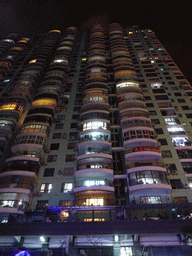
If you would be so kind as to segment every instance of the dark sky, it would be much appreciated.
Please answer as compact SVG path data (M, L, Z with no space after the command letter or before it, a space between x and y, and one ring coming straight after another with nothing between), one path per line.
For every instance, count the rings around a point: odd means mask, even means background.
M67 26L80 26L93 16L96 18L91 20L93 23L98 17L109 22L117 22L124 26L130 26L137 25L142 29L148 28L153 30L158 38L183 72L187 79L192 83L192 1L188 0L184 1L168 0L142 0L125 0L122 1L118 0L114 1L102 0L95 1L83 0L78 1L72 0L6 0L1 0L0 5L0 36L3 37L14 31L15 32L19 32L24 34L28 32L45 32L52 29L61 29Z

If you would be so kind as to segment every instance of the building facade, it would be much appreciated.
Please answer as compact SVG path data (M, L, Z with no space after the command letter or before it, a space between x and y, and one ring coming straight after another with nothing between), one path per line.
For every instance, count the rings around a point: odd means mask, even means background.
M192 198L192 137L191 133L192 121L192 87L151 30L141 30L137 27L123 28L116 22L105 28L98 24L90 28L67 28L64 32L52 30L42 35L30 35L23 37L17 34L12 34L0 41L0 93L1 97L0 116L0 139L1 161L0 186L0 214L2 230L0 235L0 249L6 255L13 255L22 250L28 251L32 255L95 255L164 255L171 255L172 250L177 255L190 255L191 236ZM27 233L25 225L29 227Z

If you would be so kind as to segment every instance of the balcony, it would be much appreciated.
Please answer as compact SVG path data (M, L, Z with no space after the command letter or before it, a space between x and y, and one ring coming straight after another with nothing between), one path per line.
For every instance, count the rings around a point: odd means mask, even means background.
M26 155L21 155L19 156L15 156L7 159L3 168L3 171L6 172L18 170L18 171L22 171L31 172L37 174L38 174L40 167L39 158ZM26 153L28 153L27 151Z
M120 94L132 92L139 93L142 95L142 90L140 88L139 83L135 80L131 79L130 81L126 80L128 81L117 82L116 84L117 92L118 96Z
M146 109L146 107L145 103L137 100L132 100L130 101L125 101L121 103L119 103L119 109L120 113L126 110L135 109L133 110L137 109L135 108Z
M44 142L46 138L46 134L42 134L42 133L38 135L34 134L28 135L30 134L25 135L21 134L17 135L16 139L14 143L14 144L11 149L13 153L15 153L19 150L20 151L28 151L41 152L43 151L44 143Z
M28 115L28 116L36 114L41 114L50 115L53 119L54 115L54 112L52 108L50 108L49 104L46 108L45 106L40 108L38 107L33 108L29 110Z
M149 118L149 114L148 110L140 108L136 108L131 110L124 109L126 110L121 111L121 121L122 121L127 118L134 117L142 117Z
M126 167L129 169L142 167L146 168L145 167L153 166L153 168L158 167L163 168L163 162L161 161L155 161L147 160L135 161L135 162L131 160L130 160L126 162ZM127 170L128 172L130 171L128 170Z
M92 185L91 181L87 181L89 180L85 181L78 181L76 182L76 186L73 190L74 193L77 193L89 191L101 191L114 192L114 188L112 184L112 180L110 183L109 181L107 182L105 181L103 185L94 185L94 182ZM89 186L88 183L88 182L90 182Z
M82 145L82 142L94 141L94 142L98 141L102 141L109 142L111 141L110 134L109 132L108 134L106 130L106 132L102 132L97 130L98 131L94 131L87 133L89 132L81 132L80 135L80 142Z
M77 156L78 165L79 164L89 164L94 162L97 163L97 162L104 163L111 163L112 157L111 153L112 153L110 148L107 147L103 148L100 146L99 148L91 147L87 149L83 149L79 150L79 156Z
M164 184L165 183L160 183L156 184L156 183L151 184L147 183L146 184L140 183L141 184L136 184L131 186L130 188L129 186L129 190L132 195L135 195L132 193L137 192L142 190L146 190L144 192L147 197L147 193L149 197L151 195L151 191L155 192L153 193L158 193L159 191L159 195L163 195L164 194L166 195L168 190L169 194L170 193L172 189L171 185L170 185L166 183ZM161 194L160 194L160 190L161 192ZM143 193L142 191L141 193ZM164 190L164 193L163 192Z
M0 120L0 134L4 134L7 138L8 137L12 134L12 132L16 125L15 122L7 120Z
M24 212L24 211L28 210L29 205L28 202L27 202L20 200L0 200L0 213L14 213L23 214Z
M98 121L93 121L91 122L87 121L83 123L82 122L81 130L84 131L91 130L95 131L93 130L100 132L102 132L102 130L106 130L110 131L110 122L108 121L109 122L105 122L102 120L96 120Z
M142 94L135 92L131 92L127 93L127 92L123 94L118 94L118 103L120 104L127 101L133 102L135 101L139 101L144 102L144 99Z
M84 191L75 193L75 205L78 206L84 206L85 208L85 209L90 206L99 207L106 206L110 206L114 205L114 192L105 190L106 191L93 190L90 195L90 191ZM97 210L99 210L98 208ZM110 187L109 188L110 190Z
M37 180L33 177L27 177L27 179L26 178L23 173L23 176L14 176L14 172L12 175L9 175L5 176L4 174L3 178L1 174L0 179L0 190L6 188L6 189L13 188L18 189L18 193L20 190L21 189L30 190L32 193L34 189L35 180ZM14 178L18 178L20 179L19 182L12 182L12 178L13 180ZM27 181L26 183L24 180L28 180Z
M49 115L43 114L45 115L40 114L36 115L38 114L29 116L27 116L24 121L24 124L33 123L46 124L51 125L52 123L52 117ZM47 104L47 101L46 102Z
M58 107L57 106L57 100L52 98L41 98L43 99L38 99L33 101L32 104L34 107L37 106L48 106L54 108Z
M83 169L76 171L76 177L77 179L81 179L86 177L87 178L89 177L91 179L101 178L102 179L113 179L113 169L101 168L103 167L97 168L86 168L86 165L84 165L85 167Z
M109 119L110 120L109 112L107 111L101 110L103 111L99 110L97 111L91 110L93 111L89 111L82 113L81 117L81 121L88 120L95 119L95 121L99 120L100 119L105 119L102 121L106 120L106 123Z
M161 153L159 149L155 147L147 146L142 146L138 147L129 147L125 148L125 158L127 162L129 159L133 159L135 161L141 161L145 159L150 159L150 161L160 161L161 159Z
M126 130L128 131L123 131L124 143L124 145L129 146L135 145L136 146L141 146L141 144L148 146L157 146L156 136L154 131L152 128L148 128L146 127L145 129L139 128L135 128L135 130L129 129ZM150 144L147 145L147 143L148 143Z
M151 120L148 118L128 118L127 120L123 120L122 123L122 130L123 130L133 127L148 127L152 128Z
M42 133L47 134L49 133L49 129L50 130L48 125L32 124L30 125L23 125L20 129L19 133Z

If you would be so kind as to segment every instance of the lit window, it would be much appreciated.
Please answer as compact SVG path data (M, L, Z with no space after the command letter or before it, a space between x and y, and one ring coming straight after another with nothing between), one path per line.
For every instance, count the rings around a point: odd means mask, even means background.
M86 61L88 59L86 58L82 58L82 61Z
M36 59L32 59L34 60L29 61L29 63L34 63L38 60Z
M94 218L94 222L95 221L105 221L105 218ZM89 222L93 221L93 219L91 218L87 219L84 219L84 222Z
M132 256L133 255L132 252L132 248L130 247L120 247L120 256Z
M40 192L45 193L50 193L52 188L52 184L48 183L45 183L41 184Z
M88 187L90 186L99 185L105 185L105 181L103 180L89 180L85 181L85 186L89 186Z
M176 119L174 118L166 118L164 119L166 124L169 125L177 125L178 123Z
M61 192L64 193L70 192L73 188L73 183L63 183L62 185Z
M184 128L182 127L169 127L167 128L168 132L173 132L184 131Z
M139 87L139 83L133 82L124 82L116 85L117 89L120 88L133 86L134 87Z
M146 196L142 196L144 197L140 197L141 204L161 204L161 197L159 196L152 196L150 197Z
M50 33L54 32L61 33L61 31L59 30L52 30L48 32Z
M91 205L96 206L103 206L104 204L104 199L100 198L99 199L93 198L89 199L86 199L86 204L87 206Z
M54 60L53 63L62 63L63 62L68 63L68 61L63 59L56 59L58 60Z

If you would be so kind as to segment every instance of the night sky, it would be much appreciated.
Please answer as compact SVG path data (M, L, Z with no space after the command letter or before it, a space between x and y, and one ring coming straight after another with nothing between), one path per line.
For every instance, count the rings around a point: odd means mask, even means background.
M61 29L67 26L80 26L89 20L89 23L94 23L98 20L102 20L103 23L107 23L116 22L121 24L121 26L128 26L138 25L141 30L147 28L153 30L158 38L164 46L191 84L192 82L192 1L188 0L183 1L163 0L142 0L113 1L103 0L94 1L84 0L79 1L71 0L26 0L1 0L0 5L1 14L0 17L0 37L4 37L12 32L18 32L24 34L30 32L45 32L54 29Z

